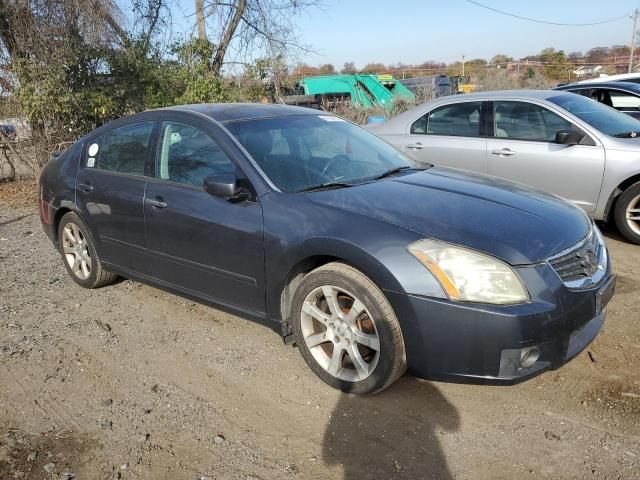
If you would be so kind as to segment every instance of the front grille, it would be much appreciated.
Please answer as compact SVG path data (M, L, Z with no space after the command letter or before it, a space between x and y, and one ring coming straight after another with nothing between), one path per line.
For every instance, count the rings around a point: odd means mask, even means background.
M593 230L592 230L588 238L567 253L560 255L548 261L564 282L589 278L593 276L598 270L600 254L600 244L597 236Z

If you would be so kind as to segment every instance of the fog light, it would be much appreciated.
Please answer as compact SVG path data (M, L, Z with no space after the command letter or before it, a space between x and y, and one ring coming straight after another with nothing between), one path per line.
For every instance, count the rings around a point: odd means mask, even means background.
M520 363L522 368L526 368L532 366L538 359L540 355L540 348L533 346L535 347L529 347L521 350Z

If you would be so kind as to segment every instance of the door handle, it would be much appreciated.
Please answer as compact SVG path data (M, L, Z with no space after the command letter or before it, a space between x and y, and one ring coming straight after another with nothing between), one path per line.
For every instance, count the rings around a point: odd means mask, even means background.
M89 184L81 183L80 182L77 186L78 188L87 193L91 192L93 190L93 186Z
M418 150L425 148L426 148L426 145L424 145L418 142L418 143L406 145L406 148Z
M155 208L162 209L167 207L168 206L166 202L165 203L161 197L157 197L154 199L146 199L146 202L150 205Z
M497 149L492 151L493 156L494 155L503 156L511 156L516 155L516 152L508 148L504 148L502 149Z

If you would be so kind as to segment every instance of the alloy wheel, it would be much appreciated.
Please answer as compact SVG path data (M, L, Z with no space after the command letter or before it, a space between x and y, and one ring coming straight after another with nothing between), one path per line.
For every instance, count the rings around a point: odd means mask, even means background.
M354 294L335 286L326 285L314 289L306 297L303 303L301 315L301 331L306 345L316 362L329 374L341 380L355 382L363 380L371 375L377 366L380 354L380 339L373 319L364 305Z
M629 228L637 234L640 235L640 194L630 201L627 207L626 214L626 218Z
M67 223L63 229L63 234L62 243L64 256L73 274L82 280L86 280L91 275L91 257L86 239L78 226L73 223Z

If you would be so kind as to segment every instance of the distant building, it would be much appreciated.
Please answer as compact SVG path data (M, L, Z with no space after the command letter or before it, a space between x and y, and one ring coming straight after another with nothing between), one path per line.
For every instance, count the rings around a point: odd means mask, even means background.
M579 78L588 77L592 77L599 74L604 68L600 65L594 65L590 66L582 66L573 71L574 75Z

